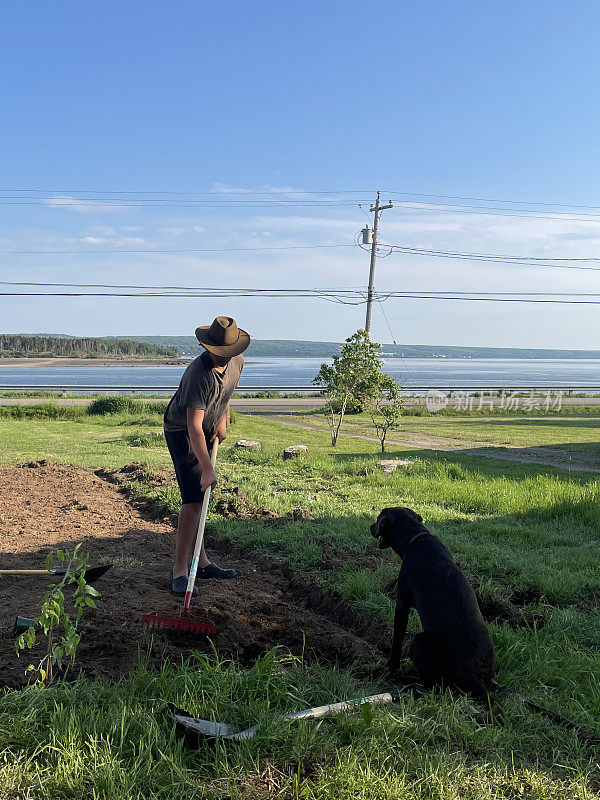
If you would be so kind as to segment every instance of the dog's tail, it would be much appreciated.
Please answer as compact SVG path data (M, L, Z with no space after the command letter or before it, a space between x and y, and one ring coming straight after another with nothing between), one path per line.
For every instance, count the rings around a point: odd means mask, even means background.
M500 685L494 679L492 688L506 697L512 696L516 698L533 711L541 714L564 728L575 732L578 738L584 743L600 745L600 735L588 727L578 724L558 713L539 705L508 687ZM479 719L486 720L485 724L490 724L496 719L501 718L504 710L503 704L495 697L486 693L485 699L478 697L489 710Z
M579 739L583 742L589 744L600 745L600 735L588 727L580 725L551 710L541 706L534 702L518 694L514 695L532 710L545 716L565 728L574 731Z

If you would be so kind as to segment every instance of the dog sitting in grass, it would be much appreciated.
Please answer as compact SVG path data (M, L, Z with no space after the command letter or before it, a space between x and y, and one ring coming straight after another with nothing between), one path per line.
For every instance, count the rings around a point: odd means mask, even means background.
M489 701L488 693L494 684L495 656L493 644L479 608L474 592L445 545L423 525L422 517L407 507L384 508L370 529L380 549L391 547L403 561L398 578L393 640L388 666L392 673L398 670L410 611L414 607L420 618L423 630L413 638L408 649L408 654L418 672L421 682L428 687L439 685L456 688L487 705Z

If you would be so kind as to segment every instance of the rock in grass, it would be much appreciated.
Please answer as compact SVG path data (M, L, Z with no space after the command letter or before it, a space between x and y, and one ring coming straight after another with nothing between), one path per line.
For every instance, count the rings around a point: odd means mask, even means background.
M304 445L295 445L284 449L283 454L283 459L288 460L293 459L308 453L308 446Z
M248 440L241 439L243 440L238 440L235 444L235 448L241 448L249 450L258 451L262 450L262 445L260 441Z
M379 461L379 465L382 471L386 474L391 474L399 467L405 467L411 465L413 462L410 460L390 459L387 459Z

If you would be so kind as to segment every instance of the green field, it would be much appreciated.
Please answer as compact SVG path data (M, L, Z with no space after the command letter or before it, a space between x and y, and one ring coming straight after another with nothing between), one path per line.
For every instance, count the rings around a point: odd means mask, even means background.
M193 798L596 798L600 784L598 750L509 696L503 721L488 727L476 723L477 710L468 698L446 693L363 714L360 710L317 724L276 725L276 713L387 688L385 677L365 676L365 664L349 670L309 665L271 653L250 669L193 655L187 668L153 675L143 668L116 686L85 682L6 693L0 698L0 798ZM383 589L399 568L395 556L375 551L367 527L386 505L408 505L422 514L429 527L453 550L469 578L477 578L490 596L507 602L516 590L530 590L534 603L525 610L547 614L546 623L516 628L494 623L489 626L498 653L499 681L535 701L600 732L600 610L589 600L600 583L600 484L599 475L390 444L389 454L413 460L412 466L388 476L380 472L378 443L344 436L332 449L327 430L303 430L284 423L240 415L219 455L222 492L239 485L250 503L285 515L302 506L310 511L310 525L291 520L277 530L254 519L229 519L212 514L211 525L221 538L246 550L276 554L377 619L391 620L392 602ZM165 445L146 436L160 428L160 415L91 417L80 414L71 419L0 419L0 464L14 464L41 458L93 467L115 467L143 459L153 470L171 465ZM560 416L555 418L405 418L401 427L419 433L539 447L561 444L585 452L599 447L599 417ZM167 701L217 719L235 720L243 707L245 719L267 722L266 732L252 742L183 747L165 710ZM281 449L300 442L310 447L307 459L283 463ZM237 438L261 439L264 448L258 454L233 449ZM167 486L158 495L166 509L177 509L177 493Z
M593 413L577 413L567 407L559 414L542 416L505 414L500 413L471 415L466 414L413 416L409 414L403 416L397 429L391 430L388 435L389 440L400 439L404 433L435 436L468 441L474 440L492 445L510 445L521 447L557 448L563 450L600 455L600 415L596 409ZM364 413L345 416L342 429L351 432L364 427L366 433L374 433L371 417ZM295 415L297 419L326 427L327 423L322 413L311 412L303 415Z

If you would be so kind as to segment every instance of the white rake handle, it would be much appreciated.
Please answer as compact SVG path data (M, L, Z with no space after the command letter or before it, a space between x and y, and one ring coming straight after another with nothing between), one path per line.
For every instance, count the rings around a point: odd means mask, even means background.
M209 486L205 491L203 501L194 550L187 586L184 604L184 611L189 610L197 573L200 552L202 548L204 537L204 533L212 487ZM211 457L211 463L214 469L216 461L218 446L218 438L214 438L213 447Z

